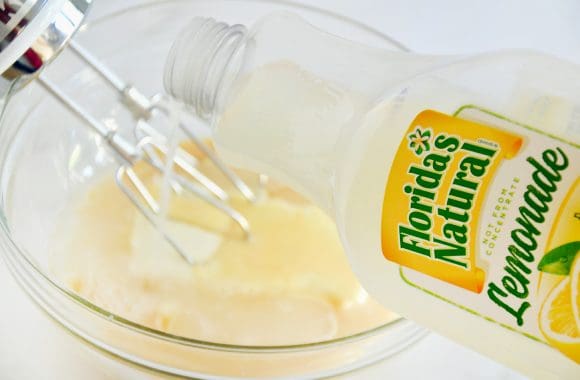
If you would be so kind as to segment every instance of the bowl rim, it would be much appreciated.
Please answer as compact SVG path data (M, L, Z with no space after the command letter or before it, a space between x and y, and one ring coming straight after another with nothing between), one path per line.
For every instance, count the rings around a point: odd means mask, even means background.
M12 238L8 221L4 211L0 208L0 234L4 243L4 248L11 251L38 276L59 293L94 314L123 328L171 343L192 347L218 351L252 353L274 353L301 352L318 349L323 349L354 342L370 337L410 322L403 318L399 317L377 327L341 337L327 340L306 343L285 345L243 345L214 342L185 337L160 331L129 320L98 306L60 285L39 267L35 262ZM410 51L407 47L395 39L366 24L339 13L316 6L300 3L290 0L218 0L224 2L249 2L267 4L282 5L325 16L355 27L378 38L391 45L395 49L403 51ZM82 32L88 30L93 26L141 9L167 5L169 3L191 2L191 0L144 0L135 4L110 12L106 12L98 17L85 23L81 28ZM88 341L72 329L64 322L47 310L45 306L32 297L25 285L17 281L34 302L58 324L81 339ZM7 100L13 92L14 86L7 92ZM1 113L3 116L6 106L6 101ZM2 199L3 206L6 199ZM208 1L206 0L193 0L194 1Z

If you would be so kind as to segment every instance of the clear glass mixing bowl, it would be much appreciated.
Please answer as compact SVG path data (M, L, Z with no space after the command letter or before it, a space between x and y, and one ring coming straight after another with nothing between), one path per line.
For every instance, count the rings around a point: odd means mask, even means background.
M70 345L71 360L77 354L89 351L87 363L117 378L129 378L145 371L154 376L172 376L194 378L245 377L323 377L352 370L399 352L424 335L424 330L401 318L374 329L334 340L299 345L263 347L227 345L166 334L129 321L100 308L63 287L50 273L47 253L50 239L60 212L71 198L103 171L110 170L113 161L105 144L35 84L31 84L11 96L5 104L0 132L0 216L2 254L8 267L23 289L62 330L83 343ZM360 42L392 49L403 49L400 45L375 30L340 15L286 1L177 0L173 1L123 1L113 11L92 19L77 36L78 40L114 70L151 95L161 90L162 69L166 54L177 32L195 15L209 16L228 22L250 24L259 16L276 9L287 9L301 14L315 24ZM130 117L94 73L65 51L55 62L47 74L101 121L122 129L132 125ZM79 350L90 346L96 350Z

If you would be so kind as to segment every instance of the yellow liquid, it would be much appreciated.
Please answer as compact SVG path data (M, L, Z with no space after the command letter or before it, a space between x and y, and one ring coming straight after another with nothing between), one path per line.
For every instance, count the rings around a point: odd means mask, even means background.
M167 245L161 244L154 238L155 232L118 189L110 175L97 182L65 212L54 240L51 259L52 270L67 287L97 305L120 316L148 327L180 336L222 343L252 345L285 345L321 341L353 334L376 327L398 317L380 306L366 294L350 270L333 223L327 215L287 188L269 183L257 204L251 204L239 197L208 161L201 161L199 168L233 195L231 204L248 219L252 229L252 235L249 240L242 237L238 227L227 217L195 197L172 197L169 213L173 219L211 235L210 258L192 267ZM137 168L142 176L149 179L150 184L155 182L151 172L144 168ZM247 174L248 182L254 177Z

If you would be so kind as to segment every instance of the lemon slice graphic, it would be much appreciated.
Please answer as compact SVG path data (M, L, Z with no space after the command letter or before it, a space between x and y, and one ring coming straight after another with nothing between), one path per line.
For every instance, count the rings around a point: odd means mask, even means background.
M580 326L578 314L580 300L579 295L580 259L576 257L569 276L564 277L551 291L542 305L540 313L540 329L549 343L555 348L576 362L580 364Z
M571 272L571 293L572 309L577 328L580 330L580 256L577 257L574 262L574 265Z

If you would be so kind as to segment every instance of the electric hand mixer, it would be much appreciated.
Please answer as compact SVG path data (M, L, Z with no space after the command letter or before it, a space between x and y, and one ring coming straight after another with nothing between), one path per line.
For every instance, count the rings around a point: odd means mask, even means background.
M171 172L170 183L172 191L179 193L188 193L198 197L229 217L240 227L245 236L249 236L250 227L245 217L227 204L228 193L196 168L197 159L181 148L177 148L173 155L169 150L167 137L155 129L149 122L154 117L171 118L165 96L161 94L148 98L136 88L128 84L96 59L86 50L71 39L81 25L90 6L92 0L5 0L0 3L0 71L2 75L0 90L7 91L9 86L21 87L34 80L103 139L114 152L118 165L115 176L117 185L139 211L159 232L168 243L187 261L192 264L196 262L195 255L188 254L187 249L174 239L160 220L161 206L133 168L137 162L144 162L160 174L168 167L178 169ZM134 129L136 144L125 138L93 117L55 85L41 74L43 68L53 60L65 47L69 49L118 93L120 100L131 113L135 121ZM249 202L255 201L256 196L250 187L224 164L199 138L190 126L178 119L179 127ZM168 166L166 160L172 160ZM266 179L261 177L261 184Z

